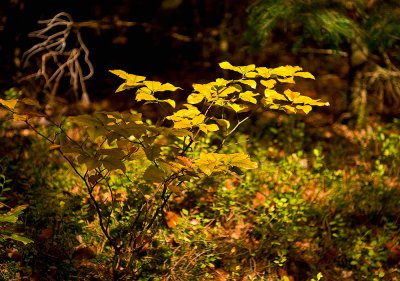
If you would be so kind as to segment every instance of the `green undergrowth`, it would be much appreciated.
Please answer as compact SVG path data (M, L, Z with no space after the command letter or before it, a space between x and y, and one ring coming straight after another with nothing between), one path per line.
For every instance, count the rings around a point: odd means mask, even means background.
M227 176L215 176L186 182L185 186L173 186L171 200L167 205L160 226L151 239L144 233L140 238L144 246L135 261L135 280L291 280L380 280L396 280L400 274L398 270L400 258L399 241L399 214L400 188L399 184L400 122L396 120L390 124L376 124L363 131L352 131L345 127L329 126L317 129L295 117L282 118L278 116L273 119L255 121L257 126L249 124L238 134L227 141L222 152L227 153L231 151L249 153L258 164L257 169ZM15 141L7 143L7 156L1 163L8 188L2 196L2 202L10 206L29 205L13 230L35 242L26 245L12 240L3 241L0 253L0 281L21 277L35 277L41 280L111 280L110 264L112 252L99 227L98 219L81 183L54 151L49 151L45 143L33 135L21 136L16 134L8 137ZM145 171L147 160L139 157L127 165L127 177L113 176L106 180L114 191L116 203L122 212L114 212L112 219L119 223L118 231L133 231L123 225L142 208L144 200L150 200L154 189L147 182L134 176ZM107 201L107 188L104 184L93 194ZM218 147L218 140L205 138L199 146Z

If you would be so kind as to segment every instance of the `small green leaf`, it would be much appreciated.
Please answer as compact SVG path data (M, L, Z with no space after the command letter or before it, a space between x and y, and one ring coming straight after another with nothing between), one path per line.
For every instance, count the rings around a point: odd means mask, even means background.
M13 239L13 240L21 242L25 245L29 243L33 243L34 241L30 239L13 233L13 234L10 235L9 238Z

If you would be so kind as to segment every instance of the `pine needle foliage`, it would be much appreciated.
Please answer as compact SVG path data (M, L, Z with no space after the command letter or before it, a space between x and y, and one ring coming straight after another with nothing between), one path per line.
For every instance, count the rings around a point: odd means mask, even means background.
M264 44L274 31L290 31L300 35L294 45L296 47L303 45L305 40L313 40L328 48L343 49L343 43L351 43L355 35L362 37L367 44L371 52L384 51L396 47L400 40L400 7L397 1L338 0L334 1L322 0L301 0L297 1L291 0L256 0L248 7L248 29L247 36L253 47L259 47Z

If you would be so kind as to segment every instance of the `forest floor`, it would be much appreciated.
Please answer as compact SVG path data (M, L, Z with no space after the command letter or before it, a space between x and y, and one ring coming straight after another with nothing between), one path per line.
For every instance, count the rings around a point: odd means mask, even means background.
M222 176L188 183L184 189L174 192L163 216L165 221L143 251L135 265L137 270L135 279L144 280L387 280L399 280L400 250L399 239L400 197L400 119L384 124L372 118L365 129L354 130L343 124L324 122L327 118L317 111L306 118L267 114L251 121L227 146L232 151L246 151L259 165L258 169L247 172L240 176ZM111 250L100 230L92 205L82 184L55 151L50 151L47 143L27 129L16 129L3 122L0 145L2 186L1 201L3 214L10 207L25 205L29 206L12 230L33 240L27 245L7 239L3 241L0 251L0 280L111 280L110 266ZM127 189L133 182L118 181L115 174L115 189L121 206L134 199ZM138 164L128 167L132 177L143 172ZM5 225L0 228L3 234L11 229ZM100 192L95 196L107 196Z

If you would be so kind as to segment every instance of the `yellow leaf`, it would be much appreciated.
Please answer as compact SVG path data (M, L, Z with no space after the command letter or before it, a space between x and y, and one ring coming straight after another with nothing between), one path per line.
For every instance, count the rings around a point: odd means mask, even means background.
M296 72L294 75L299 77L306 78L314 79L315 81L315 78L311 73L307 72Z
M166 99L164 100L157 100L160 102L169 103L167 104L171 105L174 109L176 105L176 102L174 100L170 99Z
M276 91L274 90L266 89L264 92L265 97L273 100L278 100L287 101L287 99L284 95L280 94Z
M230 64L231 63L224 61L226 62L219 63L219 66L223 69L232 70L240 73L244 75L247 73L255 70L255 65L253 64L245 66L234 66Z
M245 84L249 86L254 89L258 86L257 85L256 81L252 80L239 80L237 81L243 84Z
M284 83L289 83L294 84L295 82L293 77L291 76L290 76L286 78L277 78L279 82Z
M176 129L180 129L189 128L193 127L193 126L190 120L186 119L185 119L178 121L174 121L174 128Z
M155 81L144 81L143 84L154 93L154 92L167 91L176 91L177 89L181 89L181 88L173 86L172 84L168 83L162 84L161 82Z
M246 78L255 78L260 75L256 72L247 72L245 75Z
M241 153L235 153L231 154L225 154L224 157L225 158L224 163L227 165L234 166L243 169L252 169L257 168L258 164L256 162L252 162L250 158L247 154Z
M210 125L205 125L207 126L207 130L211 132L218 131L219 129L219 127L215 124L208 124Z
M275 74L276 75L285 77L290 76L294 76L294 74L297 70L298 71L302 70L302 68L298 66L291 66L288 65L284 66L280 66L271 70L271 74Z
M147 78L143 76L139 76L131 74L130 74L122 70L110 70L108 71L114 74L123 79L128 80L135 80L137 82L142 81L146 79Z
M18 101L17 99L7 100L0 99L0 104L1 104L7 107L12 110L14 109Z
M231 94L239 91L238 87L230 86L225 88L217 94L219 95L217 96L222 97L226 97Z
M14 113L13 116L13 120L16 121L25 121L29 118L28 117L27 115L23 115L17 114Z
M205 118L206 117L202 114L199 114L201 115L196 116L192 119L192 123L194 126L199 124L203 123L203 122Z
M293 101L294 100L301 95L300 94L299 92L293 92L292 90L288 89L284 91L284 93L289 100L289 101Z
M260 76L262 76L264 78L269 78L271 75L271 69L264 67L260 67L256 68L256 70Z
M240 72L240 69L237 67L230 64L230 63L226 61L224 62L219 63L219 66L223 69L231 70L235 71Z
M215 86L223 87L229 84L231 81L226 80L222 78L217 78L215 82L213 82L211 83Z
M193 93L189 95L187 99L187 102L191 104L197 104L201 102L204 98L204 95L202 94Z
M222 119L215 119L215 120L218 124L219 125L224 128L227 129L229 129L230 125L230 122L228 120Z
M61 146L62 145L55 144L51 144L49 147L50 151L51 150L59 149Z
M214 172L216 172L224 170L224 167L220 165L222 165L220 154L214 153L202 153L199 158L195 162L193 166L208 176L209 176Z
M262 80L259 82L267 88L267 89L271 89L276 85L277 81L273 79L268 79L270 80Z
M230 108L234 110L236 112L241 112L247 110L248 108L247 106L233 103L227 103L226 105Z
M293 103L298 104L302 103L306 105L317 106L328 106L330 105L329 102L322 102L319 100L315 100L307 96L299 96L293 100Z
M286 111L294 113L296 113L296 108L292 106L288 105L284 105L283 107L285 110Z
M138 92L136 96L136 100L139 101L145 100L146 101L155 101L157 100L153 95L142 92Z
M301 110L305 113L308 114L312 109L313 108L309 105L297 105L296 108Z
M240 93L239 98L240 99L244 101L245 101L255 104L257 103L257 100L253 97L260 95L255 93L254 93L250 91L245 91L247 92Z

